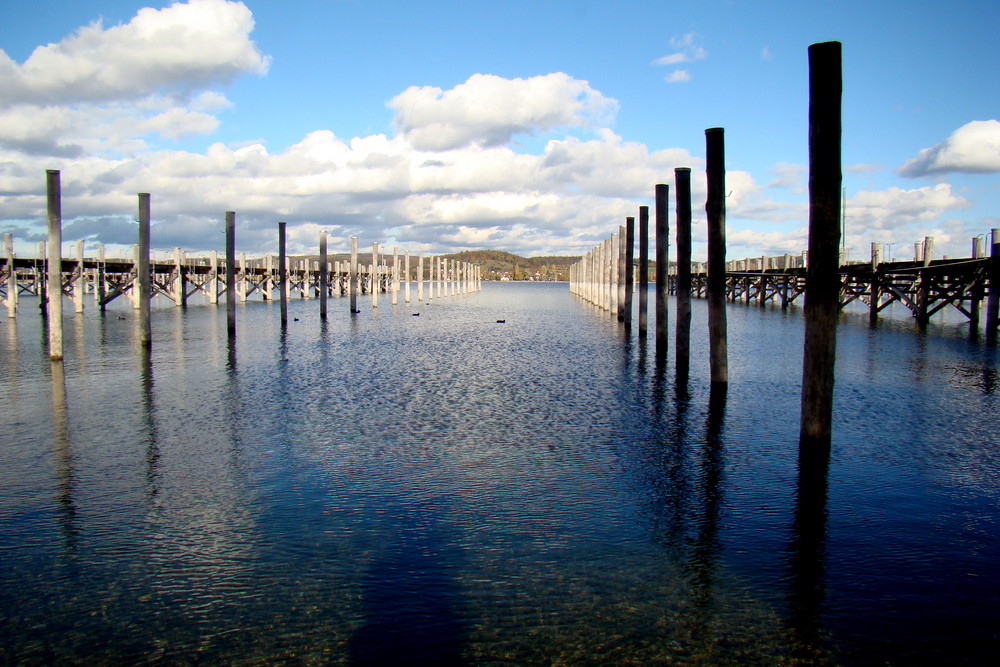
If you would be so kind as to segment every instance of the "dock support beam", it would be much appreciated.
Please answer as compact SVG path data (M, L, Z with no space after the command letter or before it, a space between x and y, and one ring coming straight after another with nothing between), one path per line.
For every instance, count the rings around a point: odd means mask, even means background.
M328 276L327 237L327 231L321 231L319 238L319 280L320 302L320 319L324 321L327 317Z
M665 184L656 184L655 189L655 241L656 245L655 268L655 306L656 332L655 336L656 346L656 358L661 361L665 358L667 347L667 307L669 250L669 221L668 217L669 185Z
M287 325L287 312L288 290L287 285L288 279L286 249L286 222L278 222L278 272L279 292L280 314L280 323L283 327Z

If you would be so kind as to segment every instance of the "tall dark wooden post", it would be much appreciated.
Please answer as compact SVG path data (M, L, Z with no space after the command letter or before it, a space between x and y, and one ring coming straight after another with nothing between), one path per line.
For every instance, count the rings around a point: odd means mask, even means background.
M987 312L986 325L988 342L995 343L998 335L998 324L1000 324L1000 229L994 228L991 233L991 242L989 278L989 293L987 301Z
M48 256L46 293L50 360L57 361L63 359L62 294L62 227L61 204L61 183L59 170L46 170L47 199ZM11 284L16 291L16 280L12 280Z
M632 322L632 304L634 285L634 280L633 251L635 239L635 217L626 217L625 252L625 286L624 309L624 322L626 327L630 327Z
M707 198L706 203L708 254L708 270L707 289L711 384L718 386L728 385L726 298L726 247L725 224L726 213L724 128L710 128L705 131L706 143Z
M675 371L679 381L686 381L689 371L691 307L691 227L692 221L691 198L691 169L686 167L675 168L675 208L677 235L676 319L675 340L676 353Z
M668 215L669 193L669 184L656 184L655 189L655 214L656 260L655 279L656 285L655 306L656 328L656 353L658 359L662 359L666 353L667 345L667 307L669 255L669 224Z
M226 243L226 296L227 318L227 331L230 338L236 335L236 275L235 230L235 211L227 211L225 215Z
M149 193L138 193L139 251L137 269L137 281L139 312L140 343L145 347L151 346L151 277L150 258L151 236L151 202Z
M287 287L286 226L286 222L278 222L278 275L280 302L280 322L282 326L287 325Z
M319 260L320 306L320 319L325 320L327 316L328 271L327 244L327 231L321 231L319 241L319 251L320 255Z
M638 289L639 302L638 306L639 330L640 337L645 337L647 330L648 313L647 315L648 293L649 235L649 211L648 206L639 206L639 272Z
M812 44L809 48L809 122L810 210L807 278L805 312L805 330L800 437L800 447L828 449L831 441L836 337L840 290L839 257L841 203L841 99L842 95L841 44L836 42Z

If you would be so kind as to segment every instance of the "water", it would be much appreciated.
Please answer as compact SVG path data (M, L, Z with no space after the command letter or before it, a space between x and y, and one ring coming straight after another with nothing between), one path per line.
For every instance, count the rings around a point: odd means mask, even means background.
M426 305L362 307L352 320L344 300L332 300L330 320L319 323L317 301L292 301L284 333L274 304L240 305L236 343L227 342L224 308L155 309L152 354L141 351L131 310L65 315L66 361L48 362L41 320L27 299L16 321L0 320L0 657L3 663L282 662L380 664L845 664L982 663L999 654L1000 472L997 353L955 324L936 324L921 334L905 321L885 321L874 331L859 317L846 316L839 332L833 456L827 468L799 470L797 439L802 336L801 313L734 305L729 308L730 387L724 401L709 400L704 301L695 301L690 381L677 384L671 359L658 368L653 347L555 284L493 284L476 293Z

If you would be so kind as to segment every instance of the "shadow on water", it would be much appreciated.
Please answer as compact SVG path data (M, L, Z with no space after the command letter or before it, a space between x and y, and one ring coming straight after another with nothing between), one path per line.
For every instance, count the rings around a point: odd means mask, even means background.
M445 552L451 547L429 511L399 509L402 524L390 545L371 566L363 581L365 621L350 641L349 658L352 665L463 665L462 649L468 634L460 613L461 593L453 579L448 564L454 562L454 555Z

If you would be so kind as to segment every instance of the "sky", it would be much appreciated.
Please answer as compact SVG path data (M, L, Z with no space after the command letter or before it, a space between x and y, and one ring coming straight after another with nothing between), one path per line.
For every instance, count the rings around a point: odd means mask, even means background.
M912 260L914 242L933 235L936 256L968 257L974 238L1000 226L1000 3L983 1L801 0L522 1L230 0L5 0L0 28L0 232L13 233L17 254L33 257L36 242L46 238L45 170L61 170L64 245L83 238L89 256L103 243L111 257L137 243L137 192L151 192L153 250L222 251L225 211L236 211L238 250L257 256L277 251L277 221L287 222L289 253L317 252L319 232L327 231L331 252L347 251L351 237L415 252L442 253L473 249L507 250L524 256L583 254L652 201L656 183L673 185L675 167L692 168L694 259L705 259L705 128L725 128L728 258L803 252L808 234L808 46L831 39L843 43L843 167L845 247L851 260L869 258L872 241L887 244L888 256Z

